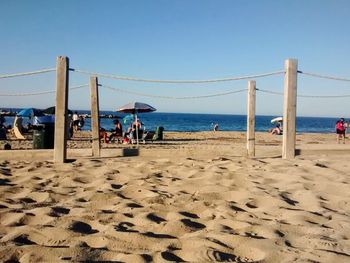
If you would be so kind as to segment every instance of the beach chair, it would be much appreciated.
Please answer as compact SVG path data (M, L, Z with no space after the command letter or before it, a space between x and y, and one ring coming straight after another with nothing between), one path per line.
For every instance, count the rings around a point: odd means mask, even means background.
M25 140L26 139L23 134L22 118L17 116L16 116L14 121L13 128L13 132L16 138L21 140Z
M153 131L145 131L143 134L143 135L141 139L141 140L145 145L146 141L153 141L153 136L154 138L155 132Z
M163 135L164 127L160 126L158 126L154 135L152 139L155 140L163 140Z
M130 139L132 144L137 143L137 139L138 137L139 142L141 142L145 143L144 139L143 138L144 134L144 130L143 129L139 129L137 130L138 132L138 136L137 136L136 131L136 129L134 129L131 133L131 137Z

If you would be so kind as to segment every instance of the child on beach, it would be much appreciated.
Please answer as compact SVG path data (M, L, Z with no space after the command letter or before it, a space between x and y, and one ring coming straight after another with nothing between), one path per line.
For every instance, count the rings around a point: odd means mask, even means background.
M345 122L344 118L339 119L336 123L336 127L335 125L337 137L337 142L339 145L341 137L343 138L343 144L345 144L345 130L346 132Z

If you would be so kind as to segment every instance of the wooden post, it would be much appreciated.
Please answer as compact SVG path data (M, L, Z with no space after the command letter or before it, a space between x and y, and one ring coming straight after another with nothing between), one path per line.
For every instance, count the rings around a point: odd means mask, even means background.
M97 157L100 156L100 145L99 130L100 126L99 115L99 106L98 85L98 81L97 77L90 77L90 83L91 103L91 117L92 137L92 152L93 156Z
M256 101L256 81L249 81L248 84L248 100L247 105L248 103L247 116L247 156L250 157L254 157L255 155L255 121Z
M69 76L69 58L62 56L57 57L56 70L56 96L55 119L55 127L54 150L54 162L59 163L64 163L66 159L67 155L67 136L68 138L67 129L67 114L68 98Z
M297 91L297 67L298 61L295 59L289 59L285 61L285 72L284 95L284 102L283 125L283 136L282 159L291 159L295 157L296 133L296 113Z

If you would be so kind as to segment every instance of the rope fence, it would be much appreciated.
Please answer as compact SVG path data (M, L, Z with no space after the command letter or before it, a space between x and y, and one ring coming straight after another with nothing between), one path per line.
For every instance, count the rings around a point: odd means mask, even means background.
M109 74L100 73L87 71L83 70L75 69L70 68L69 70L75 72L84 74L92 76L101 77L119 80L134 81L143 82L158 83L179 84L183 84L187 83L189 84L208 83L223 82L228 81L232 81L248 79L258 78L270 76L275 75L284 74L285 72L284 70L254 75L244 76L225 78L218 79L196 80L166 80L152 79L148 79L133 77L120 76Z
M55 90L50 90L48 91L36 92L30 93L26 93L8 94L1 94L0 92L0 97L13 97L30 96L34 96L47 94L54 93L57 91ZM74 90L89 86L89 84L84 84L82 85L74 86L69 88L69 90Z
M350 97L350 94L342 95L309 95L305 95L299 94L301 95L297 95L297 97L306 98L329 98L333 99L338 98L343 98ZM277 92L268 90L260 89L256 89L256 90L261 92L270 94L283 96L285 94L282 92Z
M332 80L345 81L350 82L350 79L346 78L339 77L333 76L329 76L316 73L312 73L300 71L298 71L298 73L309 76L314 77L326 79Z
M99 73L77 69L69 68L70 71L92 76L120 80L143 82L156 83L179 84L190 84L211 83L233 81L258 78L284 74L284 70L252 75L234 77L213 79L195 80L171 80L151 79L123 76L119 76L111 74ZM100 84L99 86L115 91L120 92L147 97L166 99L184 100L187 99L197 99L215 97L223 96L247 91L247 89L243 89L206 95L176 97L178 96L161 96L131 91ZM19 73L0 75L0 79L10 78L34 75L56 71L56 68L48 68L39 70ZM317 73L298 71L297 73L312 77L333 80L350 82L350 79L341 77L325 75ZM34 96L55 93L57 90L49 90L40 92L24 93L10 94L0 93L0 97ZM350 97L350 94L340 95L301 95L296 96L303 98L345 98ZM274 95L279 95L284 96L283 92L277 92L269 90L257 89L257 91ZM82 84L84 85L74 86L68 89L72 90L79 89L90 85L87 84Z
M248 89L243 89L232 91L207 95L195 96L186 96L182 97L168 96L163 96L148 94L144 93L140 93L131 91L128 91L124 89L111 87L106 85L100 84L98 85L113 91L121 92L129 94L137 95L147 97L157 98L166 99L184 100L189 99L199 99L206 98L215 97L233 94L242 92L247 90Z
M44 69L35 71L19 73L10 74L4 75L0 75L0 79L11 78L15 77L19 77L33 75L46 73L56 71L56 68L50 68L48 69Z

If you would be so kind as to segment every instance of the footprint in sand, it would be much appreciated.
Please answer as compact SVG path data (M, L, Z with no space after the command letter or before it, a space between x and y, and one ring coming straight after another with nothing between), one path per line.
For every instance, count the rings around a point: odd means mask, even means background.
M87 178L83 177L77 177L73 179L73 181L78 183L87 184L91 183L91 180Z
M281 195L280 196L282 199L284 201L290 205L294 206L300 202L293 200L288 197L288 193L287 192L283 192L279 194Z
M238 212L248 212L242 208L238 207L235 202L233 202L230 204L230 208L235 211Z
M198 230L200 230L206 228L206 226L205 225L191 220L186 218L187 219L181 219L181 221L184 225L197 231Z
M175 262L186 262L183 259L168 251L163 251L165 252L161 252L161 255L164 260Z
M119 189L123 187L123 185L119 184L111 184L111 187L114 189Z
M74 232L84 234L93 234L99 232L96 230L92 229L92 228L89 224L79 221L74 221L69 227L68 229Z
M143 208L143 206L136 203L129 203L125 205L128 207L131 208Z
M242 262L238 260L237 261L238 257L237 256L232 254L219 251L215 250L208 250L207 252L207 256L211 261L220 262Z
M151 232L147 232L142 234L144 235L144 236L153 238L164 239L177 239L177 237L171 235L165 234L159 234Z
M16 185L10 182L12 181L6 178L4 179L0 178L0 186L14 186Z
M153 262L153 259L151 255L146 254L142 254L140 255L144 260L144 261L148 263L149 262Z
M69 214L70 210L70 209L62 207L51 207L51 211L52 210L49 214L49 216L56 217L60 217L60 216Z
M247 201L246 206L252 209L254 209L258 208L257 202L254 200L252 200L248 202Z
M129 222L123 222L119 223L116 227L115 225L115 230L119 232L139 232L136 230L130 229L135 226L135 225Z
M187 217L195 219L197 219L200 217L197 215L189 212L183 211L179 212L179 214L180 214Z
M29 204L32 203L36 203L36 201L31 198L27 197L23 198L21 198L19 199L21 203Z
M166 221L165 219L158 216L153 213L150 213L145 217L151 221L156 223L159 224L163 222L167 222Z
M11 169L5 168L0 168L0 174L1 174L5 176L12 176Z
M23 235L20 235L13 239L13 240L16 244L17 246L30 245L36 245L36 243L32 241L27 237L29 236L25 234L21 234Z

